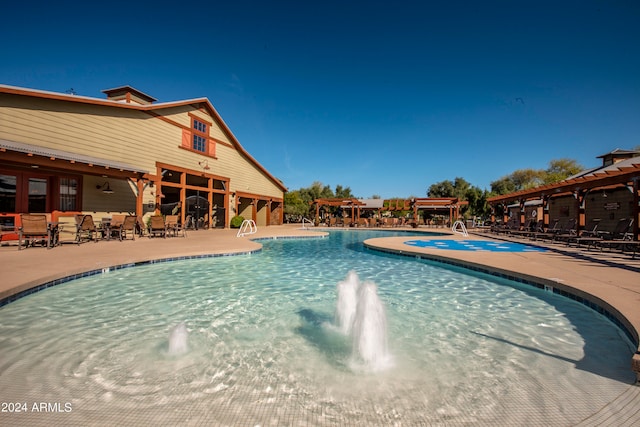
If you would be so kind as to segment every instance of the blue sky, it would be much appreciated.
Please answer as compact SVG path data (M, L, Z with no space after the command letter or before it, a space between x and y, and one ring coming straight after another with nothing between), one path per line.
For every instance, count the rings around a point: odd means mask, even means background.
M164 102L207 96L245 149L291 190L309 186L316 180L330 186L349 186L357 197L424 197L430 184L460 177L481 188L490 188L490 183L520 168L545 169L551 159L570 158L587 167L598 166L597 156L617 148L630 149L640 145L640 2L634 0L530 1L509 0L499 1L271 1L151 2L141 1L81 2L63 1L5 2L2 6L0 84L63 92L72 88L77 94L102 98L101 90L128 84Z

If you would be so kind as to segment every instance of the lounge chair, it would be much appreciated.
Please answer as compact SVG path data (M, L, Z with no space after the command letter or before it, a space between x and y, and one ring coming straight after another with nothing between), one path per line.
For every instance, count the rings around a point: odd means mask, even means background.
M160 235L165 239L167 235L167 229L165 221L163 216L159 215L150 216L149 236L154 236Z
M629 244L631 246L635 246L632 233L629 232L633 224L634 219L624 218L619 220L615 228L612 232L604 232L600 235L603 238L593 243L601 249L605 248L612 249L617 247L624 251L625 244ZM635 256L635 249L634 247L634 258Z
M186 231L183 226L179 222L178 215L167 215L165 219L167 232L174 236L182 235L182 237L186 237Z
M590 220L586 227L582 230L575 236L570 235L565 239L567 246L571 246L572 243L575 243L577 247L584 243L588 244L594 241L601 240L602 238L598 236L598 232L597 228L601 220L600 218L595 218Z
M51 248L55 240L55 231L49 226L46 214L21 214L21 226L19 227L18 248L21 251L23 240L25 244L25 248L31 244L32 246L37 242L46 243L47 248Z
M547 233L553 233L554 235L561 230L560 221L559 219L553 219L550 224L545 231L544 226L540 227L533 234L529 236L532 240L536 240L540 237L542 239L546 237Z
M545 232L544 231L544 220L541 219L536 222L532 222L530 228L527 230L519 231L521 232L517 233L523 237L527 237L530 239L535 240L535 238L536 234Z
M530 217L521 229L507 230L506 233L515 236L525 237L531 233L535 228L536 224L536 220Z
M494 227L490 230L496 234L507 233L513 230L518 230L520 227L519 221L516 217L512 217L505 223L496 223Z
M577 222L575 218L571 218L561 224L563 225L558 226L560 223L559 221L555 223L553 228L550 228L547 232L541 233L536 233L536 238L545 239L552 241L557 241L558 235L576 235L576 226Z

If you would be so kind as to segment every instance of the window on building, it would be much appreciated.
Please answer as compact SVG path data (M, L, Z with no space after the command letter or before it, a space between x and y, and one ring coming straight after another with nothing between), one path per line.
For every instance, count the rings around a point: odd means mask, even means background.
M16 212L16 192L17 180L16 176L10 175L0 175L0 212Z
M34 212L38 213L47 212L47 190L48 180L45 178L28 178L28 212Z
M207 151L208 129L208 125L196 119L193 119L193 143L192 147L194 150L206 153Z
M65 211L73 211L78 210L77 208L78 180L74 178L60 178L59 191L60 196L59 205L59 209Z

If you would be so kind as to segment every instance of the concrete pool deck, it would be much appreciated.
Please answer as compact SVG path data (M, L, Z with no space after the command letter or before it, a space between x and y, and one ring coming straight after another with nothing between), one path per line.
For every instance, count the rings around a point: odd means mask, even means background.
M545 252L515 252L457 251L411 246L403 243L408 240L416 240L415 236L400 237L384 237L367 240L366 245L371 249L417 256L492 272L569 292L574 296L585 298L610 312L626 327L637 342L640 329L640 259L632 259L630 255L571 248L562 245L544 244L549 250ZM51 249L37 247L19 251L14 244L0 246L0 262L2 277L0 284L0 300L52 281L84 272L125 264L141 263L149 260L211 254L243 253L260 250L261 244L252 240L261 238L317 236L328 229L301 229L299 225L261 227L255 235L238 238L234 229L189 231L187 238L138 238L134 241L106 241L84 243L80 245L68 244ZM595 413L579 425L640 425L640 387L629 384L628 391L603 408L594 408ZM464 239L490 240L496 236L479 233ZM463 239L459 235L437 236L438 239ZM636 354L634 361L640 370L640 354ZM521 243L541 243L518 239L509 239ZM448 232L442 229L419 229L425 231Z

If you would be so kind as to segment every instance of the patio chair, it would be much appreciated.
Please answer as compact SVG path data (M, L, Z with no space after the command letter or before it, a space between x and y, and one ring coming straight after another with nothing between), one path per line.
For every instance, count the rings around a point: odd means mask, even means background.
M47 248L51 248L54 240L53 235L56 232L49 226L46 214L21 214L21 226L19 227L18 248L21 251L23 240L25 244L25 248L31 244L32 246L37 242L46 243Z
M107 232L108 234L107 238L117 237L121 240L119 235L121 230L121 227L124 222L126 215L122 214L113 214L108 222L108 228Z
M150 237L160 235L165 239L167 235L167 229L164 217L160 215L155 215L150 217L149 234Z
M57 229L58 235L56 244L60 245L64 243L72 243L79 244L79 239L78 228L83 216L78 214L74 215L62 215L58 217L57 222Z
M165 219L167 232L175 237L179 235L186 238L186 231L183 226L179 223L179 219L178 215L167 215Z
M115 225L111 224L110 229L111 236L117 237L121 241L127 239L127 235L130 234L131 240L135 240L135 235L137 223L137 216L128 215L123 218L121 223Z
M78 237L77 235L78 243L84 240L98 242L98 237L99 231L94 222L92 215L88 214L87 215L83 215L77 229Z

